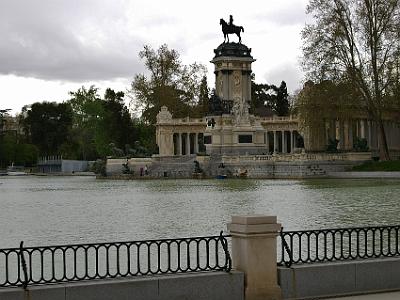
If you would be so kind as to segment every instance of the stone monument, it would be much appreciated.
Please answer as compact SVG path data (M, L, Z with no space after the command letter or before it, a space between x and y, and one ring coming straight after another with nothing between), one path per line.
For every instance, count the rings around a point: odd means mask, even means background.
M254 116L249 113L251 94L251 76L252 70L251 65L255 60L251 55L251 49L242 43L224 42L214 50L215 57L210 61L214 64L215 82L215 94L212 101L213 104L207 117L208 125L205 134L211 143L206 146L208 154L221 154L226 155L233 154L237 155L252 154L261 154L265 151L264 130L261 125Z

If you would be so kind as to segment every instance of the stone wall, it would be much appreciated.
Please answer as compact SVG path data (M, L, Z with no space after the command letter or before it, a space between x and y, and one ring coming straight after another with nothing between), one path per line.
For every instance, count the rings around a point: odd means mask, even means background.
M231 178L237 176L242 172L246 172L248 178L296 178L319 177L324 176L332 172L343 172L358 164L370 159L370 153L358 153L328 154L324 153L307 154L267 155L221 156L223 155L201 156L192 155L182 156L155 156L151 158L133 158L128 160L128 165L134 176L132 177L140 177L140 168L148 167L148 173L147 178L194 178L195 161L198 161L203 171L203 177L207 177L212 178L218 175L226 175ZM123 166L126 162L126 159L109 159L107 162L107 174L111 176L116 175L121 175L123 171Z
M226 273L224 272L209 272L204 273L141 277L128 279L114 279L52 285L38 286L29 287L26 292L21 288L8 288L0 289L0 300L6 300L103 300L177 300L181 299L192 300L244 300L244 278L243 273L239 272Z
M279 282L284 299L299 299L310 298L314 299L324 297L376 292L383 291L396 290L400 289L400 258L383 258L381 259L373 259L354 261L327 263L320 263L299 265L295 265L290 268L282 267L278 268Z
M152 158L131 158L129 159L128 160L128 166L131 172L136 176L140 176L140 168L144 168L143 169L147 166L148 170L152 164ZM123 173L124 169L123 164L126 164L127 160L126 158L122 158L120 159L107 159L106 170L107 175L119 175Z

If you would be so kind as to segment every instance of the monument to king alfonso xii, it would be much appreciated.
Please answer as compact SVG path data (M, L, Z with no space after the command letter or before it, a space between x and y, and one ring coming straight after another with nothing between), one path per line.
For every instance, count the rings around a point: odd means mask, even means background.
M342 120L338 118L323 120L321 128L311 130L305 126L307 122L292 114L284 117L275 115L263 116L250 112L252 64L256 61L253 57L250 48L241 42L241 36L244 32L243 26L235 26L231 15L229 23L220 18L220 24L224 38L223 42L214 50L211 62L214 66L215 81L214 92L209 101L208 113L201 118L174 118L165 105L157 115L156 140L160 153L145 161L132 159L127 162L133 172L145 163L150 177L164 177L181 178L222 176L227 177L273 178L323 176L332 171L342 171L354 165L371 159L371 155L378 149L378 126L363 113ZM400 154L400 124L388 119L386 123L390 150ZM331 153L326 151L331 141L336 141L337 152ZM113 168L111 160L108 164L108 173L115 173L121 164L117 161L118 168ZM364 150L356 149L356 141L363 141L365 146ZM229 41L229 34L234 34L238 42Z

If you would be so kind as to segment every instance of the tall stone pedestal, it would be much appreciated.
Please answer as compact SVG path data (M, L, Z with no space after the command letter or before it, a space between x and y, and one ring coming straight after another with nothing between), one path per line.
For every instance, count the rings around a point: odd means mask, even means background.
M281 290L277 282L277 247L276 238L281 227L277 222L276 216L259 216L232 216L232 222L228 225L228 229L232 237L232 254L233 268L237 270L245 273L245 300L265 300L267 299L276 300L282 299Z

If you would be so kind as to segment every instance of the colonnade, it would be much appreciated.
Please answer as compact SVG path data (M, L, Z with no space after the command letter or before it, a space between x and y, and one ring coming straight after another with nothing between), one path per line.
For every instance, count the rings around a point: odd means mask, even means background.
M326 122L326 141L338 139L338 150L351 150L354 148L354 144L357 138L366 141L369 150L378 150L380 142L379 138L380 134L378 123L367 119L354 119L352 120L332 120ZM400 150L400 123L385 121L384 125L386 137L389 149Z
M200 149L203 144L202 142L198 142L203 140L203 133L195 132L196 133L184 132L173 133L174 155L189 155L198 153L198 152L203 149Z
M265 143L269 153L293 153L298 146L299 146L297 140L299 136L298 132L294 130L275 130L271 131L267 131L265 134Z

